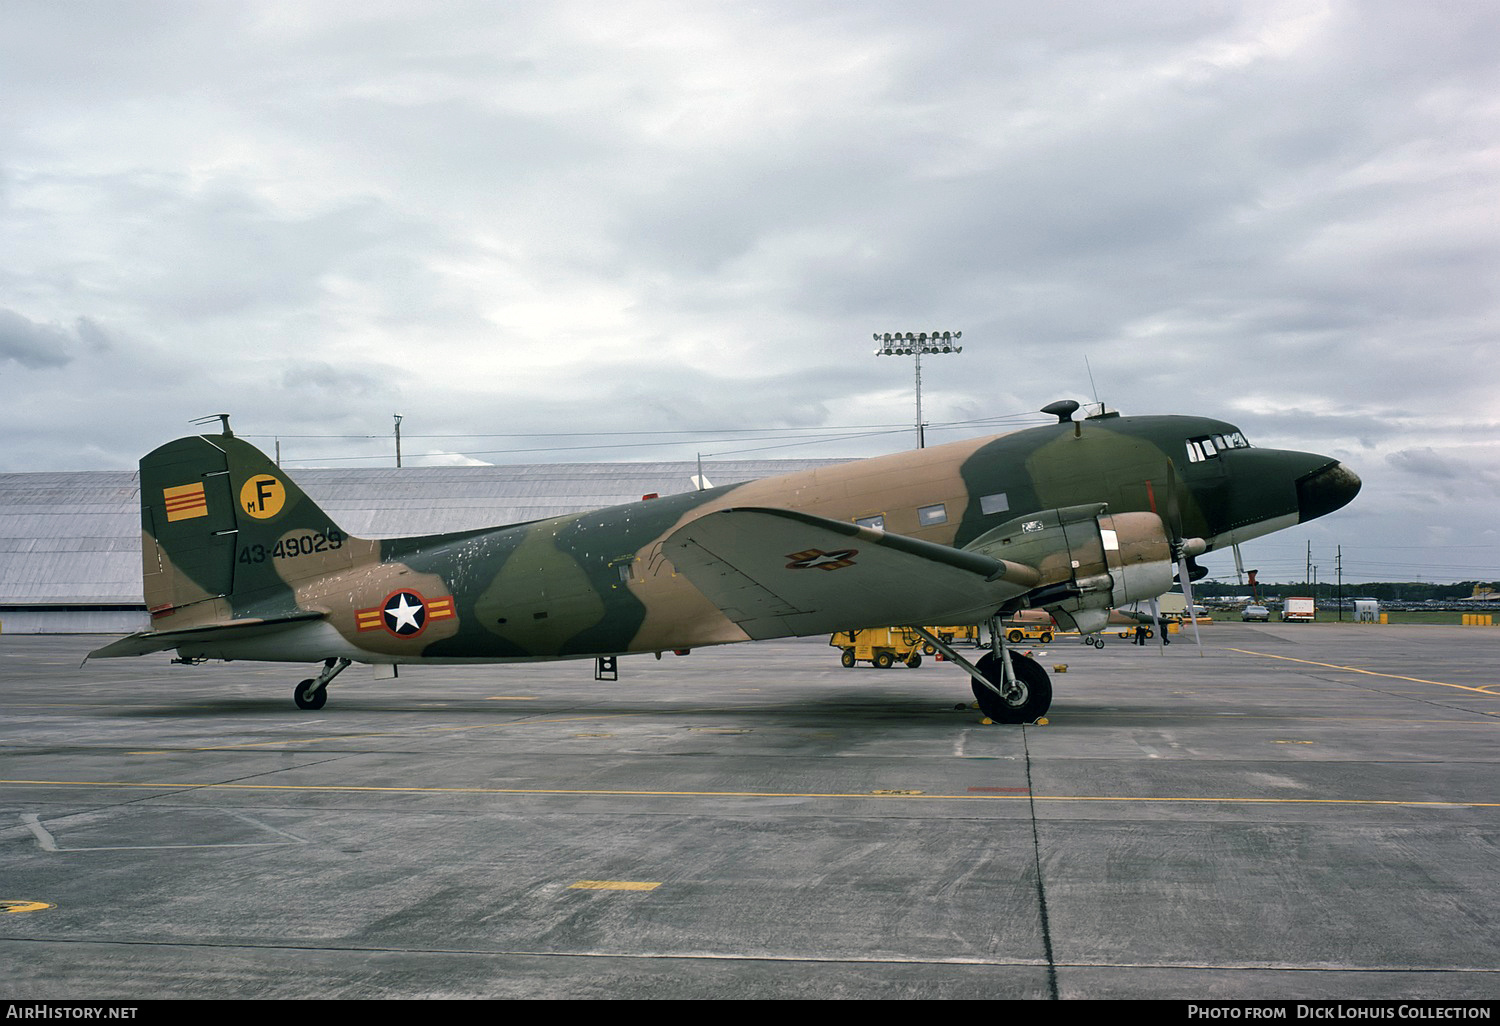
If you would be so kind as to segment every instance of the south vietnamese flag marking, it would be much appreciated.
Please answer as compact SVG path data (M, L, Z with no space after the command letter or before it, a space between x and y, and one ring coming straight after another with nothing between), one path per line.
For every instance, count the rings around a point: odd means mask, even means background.
M168 522L207 516L209 511L203 482L191 484L164 488L163 493L166 512Z

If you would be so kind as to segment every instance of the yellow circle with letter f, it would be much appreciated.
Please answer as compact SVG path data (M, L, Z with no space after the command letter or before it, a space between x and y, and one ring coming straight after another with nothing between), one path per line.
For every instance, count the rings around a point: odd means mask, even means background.
M240 490L240 505L250 516L259 519L268 519L280 513L286 501L286 488L278 478L268 474L260 474L247 479Z

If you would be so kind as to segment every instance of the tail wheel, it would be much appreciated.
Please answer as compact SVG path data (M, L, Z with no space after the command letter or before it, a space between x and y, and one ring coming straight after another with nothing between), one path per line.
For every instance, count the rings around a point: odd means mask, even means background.
M314 679L310 678L299 682L294 691L294 701L298 708L306 710L314 710L321 709L327 701L327 692L326 687L312 688L316 683Z
M1047 672L1034 660L1027 656L1012 652L1010 656L1016 679L1014 689L1007 695L998 694L976 681L971 680L972 689L981 710L994 722L1018 724L1035 722L1049 710L1052 697L1052 685ZM984 676L998 687L1004 688L1002 667L994 654L990 652L975 664Z
M855 666L856 662L855 652L853 648L844 648L841 654L841 662L844 668L851 668Z

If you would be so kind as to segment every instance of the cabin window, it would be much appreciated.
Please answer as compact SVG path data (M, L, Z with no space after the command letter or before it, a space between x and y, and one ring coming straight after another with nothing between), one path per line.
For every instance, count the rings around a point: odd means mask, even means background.
M1218 452L1212 437L1204 436L1199 438L1189 439L1186 443L1187 453L1189 461L1194 463L1216 457Z
M869 516L857 518L853 522L860 527L882 530L885 530L885 519L883 513Z
M1186 445L1189 462L1199 462L1203 460L1214 458L1220 453L1228 449L1249 448L1250 444L1239 431L1211 435L1187 440Z
M944 524L948 521L945 505L940 503L917 508L918 518L920 527L930 527Z
M990 495L983 496L980 500L981 512L986 515L1005 512L1009 510L1007 493L995 493Z

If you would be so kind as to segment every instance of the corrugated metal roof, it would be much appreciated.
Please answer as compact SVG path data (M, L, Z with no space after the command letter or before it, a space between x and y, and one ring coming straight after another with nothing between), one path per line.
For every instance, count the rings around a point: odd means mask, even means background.
M449 532L515 523L636 501L650 492L666 495L692 490L696 461L663 462L313 470L287 472L346 532L375 538ZM139 483L133 472L0 473L0 605L125 603L142 601L140 574ZM703 471L713 485L724 485L828 465L836 460L741 460L703 462Z

